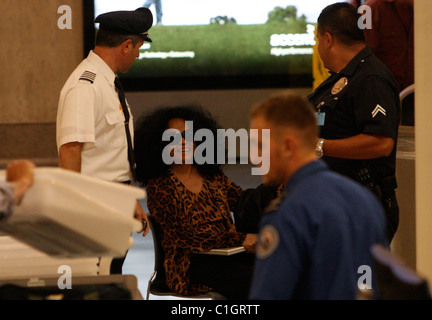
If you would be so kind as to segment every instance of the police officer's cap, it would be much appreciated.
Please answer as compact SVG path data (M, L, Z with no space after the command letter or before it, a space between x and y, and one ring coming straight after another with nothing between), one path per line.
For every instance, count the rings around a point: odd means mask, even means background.
M145 41L152 42L151 38L148 35L148 30L152 27L153 23L153 16L151 12L148 8L139 8L134 11L117 11L105 13L98 16L95 20L95 22L100 24L99 28L103 30L114 32L127 35L139 35L144 37Z

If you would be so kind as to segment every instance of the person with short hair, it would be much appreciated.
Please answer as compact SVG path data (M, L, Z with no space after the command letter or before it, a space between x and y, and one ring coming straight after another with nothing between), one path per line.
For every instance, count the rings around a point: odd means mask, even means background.
M129 184L133 183L135 166L133 155L133 145L134 123L130 108L127 103L118 73L126 73L132 66L135 60L139 55L139 50L145 41L152 42L147 32L153 25L153 16L148 8L140 8L134 11L117 11L105 13L98 16L94 21L100 24L96 37L96 46L72 73L66 82L60 95L57 118L57 144L59 155L59 164L61 168L67 169L107 181ZM147 223L148 217L137 200L135 217ZM120 273L124 258L113 260L112 273ZM144 226L144 236L150 228Z
M318 155L326 162L330 169L361 183L375 193L380 200L386 212L389 242L393 239L399 225L399 208L395 191L397 187L396 172L396 155L400 114L399 90L395 79L390 71L372 52L365 42L363 30L358 27L359 14L353 5L345 2L328 5L318 17L318 50L325 67L330 70L331 76L327 79L307 97L315 109L320 132L316 150Z
M358 271L360 266L368 266L373 269L370 247L377 242L386 245L385 217L381 205L371 192L356 182L330 170L322 160L317 159L315 152L318 130L313 108L307 100L293 93L284 93L272 97L256 105L251 113L251 128L258 130L258 152L262 151L265 143L270 145L270 170L263 177L264 184L272 186L286 185L282 194L270 204L261 220L257 246L254 274L249 299L275 300L296 299L316 299L320 300L341 299L356 299L359 277ZM270 141L262 141L261 130L270 130ZM371 286L375 285L372 273Z

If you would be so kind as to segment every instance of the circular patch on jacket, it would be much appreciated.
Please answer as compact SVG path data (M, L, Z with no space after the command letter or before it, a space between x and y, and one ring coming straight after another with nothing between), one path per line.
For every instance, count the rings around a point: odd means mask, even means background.
M257 246L256 255L259 259L264 259L272 255L278 246L279 242L279 236L278 232L275 227L271 225L267 225L263 227L260 233Z

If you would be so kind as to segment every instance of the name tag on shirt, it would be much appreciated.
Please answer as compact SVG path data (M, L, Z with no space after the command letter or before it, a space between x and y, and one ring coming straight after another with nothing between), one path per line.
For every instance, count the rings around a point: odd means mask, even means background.
M318 126L324 126L325 122L325 112L317 112L316 114L317 122Z

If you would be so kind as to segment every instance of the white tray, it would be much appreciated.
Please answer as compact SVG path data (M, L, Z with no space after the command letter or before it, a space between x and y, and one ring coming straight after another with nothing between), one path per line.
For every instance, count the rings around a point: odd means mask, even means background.
M13 215L0 223L0 231L54 257L60 257L123 256L131 246L130 239L131 233L140 230L142 224L133 218L137 199L145 198L145 191L140 188L101 180L70 171L57 168L36 168L34 184L25 195L21 205L17 206ZM4 169L0 174L0 181L5 179Z

